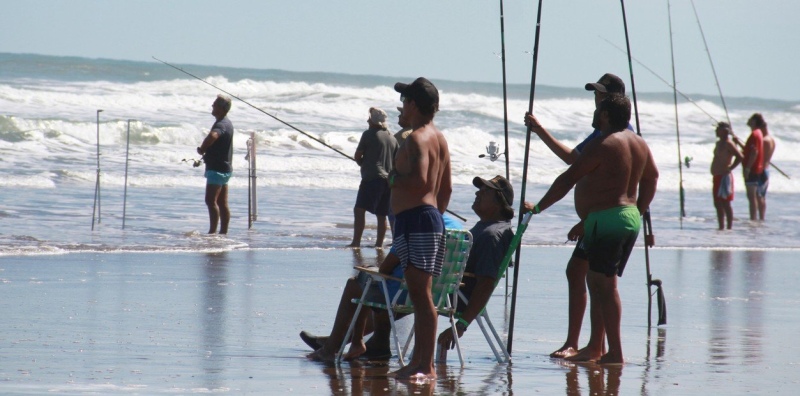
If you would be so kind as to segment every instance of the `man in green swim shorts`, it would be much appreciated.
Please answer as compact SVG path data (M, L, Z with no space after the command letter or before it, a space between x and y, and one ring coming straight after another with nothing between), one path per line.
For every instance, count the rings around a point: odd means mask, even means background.
M569 168L556 179L548 191L536 205L526 202L526 209L537 214L559 201L577 184L575 195L575 207L580 217L586 219L584 223L584 240L589 263L587 282L591 300L590 313L592 332L598 331L606 334L608 341L608 351L604 355L602 342L590 344L568 359L572 361L596 361L602 364L623 363L620 328L621 316L621 304L617 287L617 277L621 276L636 240L641 226L640 214L647 210L656 192L658 173L652 154L644 140L636 134L624 133L630 119L631 111L630 100L622 94L611 94L601 102L594 113L593 126L601 130L602 135L593 140L585 147L580 156Z

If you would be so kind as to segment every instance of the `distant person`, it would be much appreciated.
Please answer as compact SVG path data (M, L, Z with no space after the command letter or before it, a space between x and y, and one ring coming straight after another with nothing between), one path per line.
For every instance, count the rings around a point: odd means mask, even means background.
M398 143L398 147L403 145L408 136L412 131L411 127L406 119L403 115L403 107L396 107L399 112L398 119L398 124L402 129L394 134L394 136Z
M589 345L567 359L574 361L596 361L602 364L624 362L621 343L621 304L617 287L617 276L621 276L637 238L641 225L640 214L646 212L656 192L658 170L646 142L636 134L624 132L630 120L631 108L629 99L623 95L613 94L602 100L593 117L593 126L601 130L602 134L587 144L581 154L565 172L558 176L548 191L536 205L526 202L526 209L538 214L560 200L580 181L584 189L575 192L576 210L584 221L584 242L589 264L587 283L591 297L590 314L593 334L605 332L608 340L608 352L603 354L603 345Z
M776 147L776 143L773 137L769 132L767 123L764 121L762 126L763 140L763 172L757 189L758 209L760 220L765 220L766 210L766 196L769 185L770 172L769 171L771 160Z
M212 106L212 114L216 120L207 136L196 151L202 156L205 163L205 177L207 181L205 197L205 202L208 208L210 227L208 233L213 234L217 232L218 223L220 223L219 234L227 234L230 218L230 212L228 204L228 182L232 174L233 135L235 130L227 115L231 107L231 99L224 95L218 95Z
M387 227L386 222L390 207L390 191L387 179L389 174L393 169L393 159L397 149L397 142L388 129L386 121L388 115L381 109L373 107L369 109L368 129L363 132L356 150L354 158L361 169L361 180L354 208L354 229L352 242L348 247L360 247L361 239L365 226L365 216L367 211L376 215L377 221L377 233L375 247L382 247Z
M760 113L754 113L746 123L751 129L751 133L746 142L744 148L742 164L743 168L743 172L749 205L750 220L757 220L759 202L757 190L763 174L764 164L763 133L761 129L765 123Z
M729 138L731 130L731 126L726 122L719 122L716 128L716 133L718 140L715 145L710 171L713 177L712 190L712 194L717 214L719 230L724 230L726 224L728 229L732 229L733 213L731 203L734 198L734 180L732 172L740 163L743 158L742 154L738 151L735 145Z
M414 326L416 340L412 360L408 365L393 373L398 379L414 378L429 380L436 378L433 361L436 340L437 316L431 293L432 277L440 275L444 257L445 237L442 216L448 206L452 191L451 166L448 145L444 136L436 127L433 120L439 105L439 94L437 88L427 79L421 77L409 84L396 83L394 89L401 94L403 112L413 131L396 154L394 171L390 178L392 210L396 217L394 243L408 284L409 296L415 307Z
M566 272L568 283L569 302L568 313L568 332L565 344L549 355L555 358L565 358L578 353L578 346L582 323L587 303L587 292L586 279L589 266L583 241L583 216L579 222L568 233L568 239L573 241L577 240L577 244L567 265ZM601 135L601 131L596 128L579 144L575 148L571 149L552 136L538 121L533 114L526 113L525 123L545 144L552 152L568 165L573 164L589 142ZM599 106L600 102L610 94L625 94L625 85L621 78L611 73L606 73L595 83L585 83L585 90L594 92L595 109ZM592 334L589 345L604 345L604 334ZM576 186L575 205L578 205L577 199L582 196L582 184L579 180ZM633 130L629 123L628 129Z

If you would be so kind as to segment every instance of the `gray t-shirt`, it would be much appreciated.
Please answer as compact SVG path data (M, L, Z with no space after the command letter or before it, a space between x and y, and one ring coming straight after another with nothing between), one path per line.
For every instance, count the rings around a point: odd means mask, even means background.
M480 221L469 231L472 233L474 240L467 263L465 271L476 275L497 278L501 262L510 245L514 235L510 220L493 222L489 221ZM466 297L469 298L476 283L476 278L464 277L463 280L465 284L463 291Z
M209 147L203 158L206 164L205 169L225 173L232 172L232 142L234 130L232 123L226 116L224 118L214 123L211 130L219 133L217 140Z
M363 132L356 151L363 151L363 156L361 166L361 175L362 181L368 182L376 179L380 177L386 179L389 173L393 168L393 160L398 147L397 141L388 130L371 128Z

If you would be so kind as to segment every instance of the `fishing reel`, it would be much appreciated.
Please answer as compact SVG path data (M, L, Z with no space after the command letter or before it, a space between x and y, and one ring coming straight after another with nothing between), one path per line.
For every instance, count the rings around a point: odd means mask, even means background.
M691 161L693 160L693 157L687 156L684 159L684 164L686 168L690 168Z
M185 158L181 161L184 162L191 163L194 168L201 166L203 162L203 160L202 158L198 159L187 159Z
M487 154L483 154L479 155L479 158L485 158L488 154L488 159L493 162L497 160L500 156L506 154L501 152L500 153L500 149L496 142L490 141L486 149Z

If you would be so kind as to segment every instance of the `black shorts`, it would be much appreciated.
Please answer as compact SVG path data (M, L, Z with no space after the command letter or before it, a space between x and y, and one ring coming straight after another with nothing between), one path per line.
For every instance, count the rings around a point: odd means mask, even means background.
M583 237L582 237L578 239L576 246L571 257L581 259L585 261L588 261L588 256L583 241Z
M380 216L384 216L388 215L390 207L390 189L387 180L382 178L378 178L367 182L362 181L359 188L356 200L355 207L364 209L371 213Z

